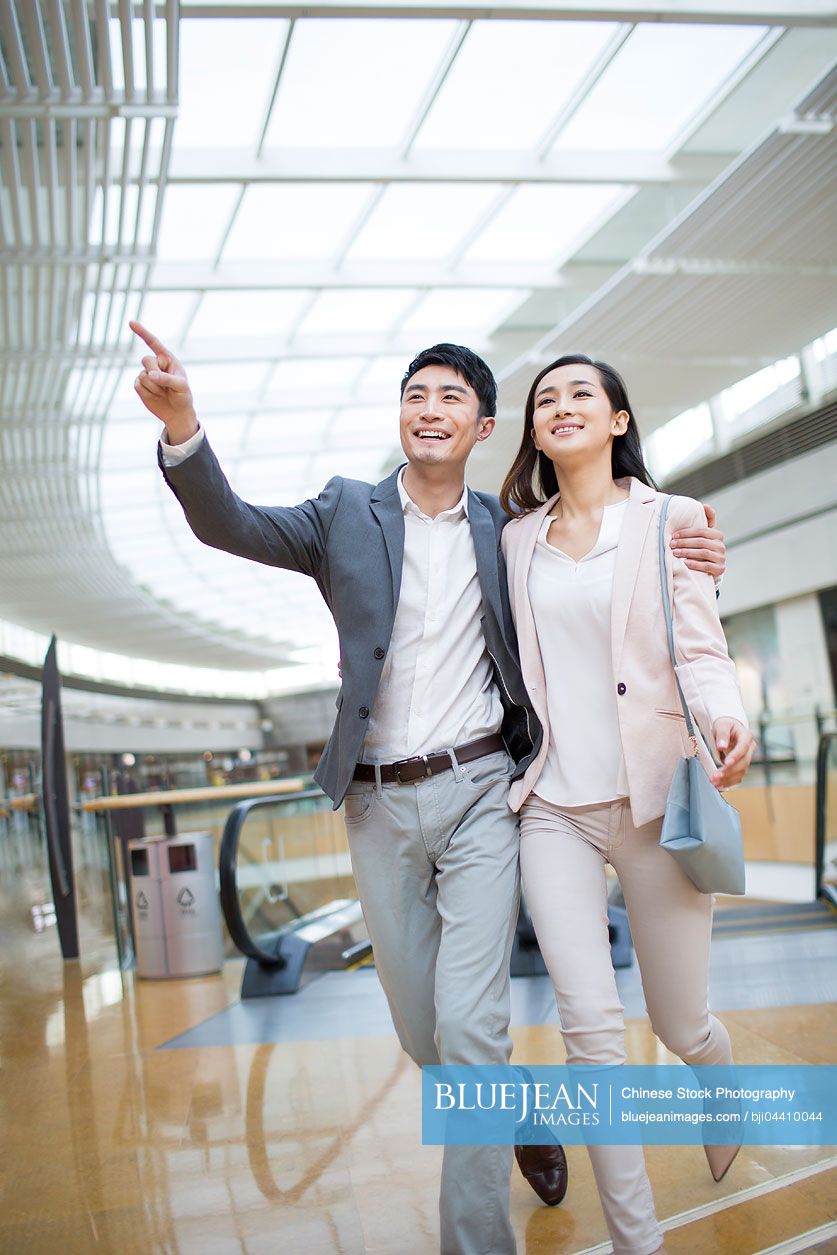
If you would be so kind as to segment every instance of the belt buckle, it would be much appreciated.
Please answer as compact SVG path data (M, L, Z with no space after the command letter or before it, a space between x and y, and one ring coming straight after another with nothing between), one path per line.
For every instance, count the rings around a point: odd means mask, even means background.
M417 755L394 763L393 768L398 784L412 783L415 779L427 778L431 776L432 772L429 766L427 755ZM401 768L414 763L424 763L424 771L423 776L421 775L406 780L401 777Z

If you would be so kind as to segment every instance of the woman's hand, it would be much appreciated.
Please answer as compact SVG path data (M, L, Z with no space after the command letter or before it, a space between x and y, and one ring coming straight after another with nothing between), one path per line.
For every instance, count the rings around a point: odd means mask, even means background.
M712 726L713 738L723 765L710 776L711 782L720 790L728 788L742 781L748 769L756 747L756 742L750 730L737 720L727 717L715 720Z

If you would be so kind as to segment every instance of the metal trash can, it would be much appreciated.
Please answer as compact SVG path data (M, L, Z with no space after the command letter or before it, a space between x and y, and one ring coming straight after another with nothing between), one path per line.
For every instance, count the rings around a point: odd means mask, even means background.
M136 948L137 976L147 978L187 977L217 972L223 965L223 952L219 900L215 879L213 839L211 833L182 833L172 838L148 838L128 842L131 902Z

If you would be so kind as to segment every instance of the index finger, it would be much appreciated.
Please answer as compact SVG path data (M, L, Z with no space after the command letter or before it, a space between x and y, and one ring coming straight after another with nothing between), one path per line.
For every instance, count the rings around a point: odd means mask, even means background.
M162 355L171 358L173 355L153 333L136 320L129 320L129 325L134 333L141 337L148 347L158 356Z
M702 527L692 527L682 528L672 535L672 539L683 539L692 538L709 539L715 541L723 540L723 533L716 528Z

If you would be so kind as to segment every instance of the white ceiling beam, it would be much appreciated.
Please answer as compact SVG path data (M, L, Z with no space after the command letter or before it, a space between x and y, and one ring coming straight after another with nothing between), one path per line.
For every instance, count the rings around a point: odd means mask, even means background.
M295 29L295 23L292 19L288 25L279 58L273 85L256 148L256 156L260 159L262 155L266 136L278 93L281 81L287 61Z
M95 82L93 66L93 53L90 32L90 24L84 0L71 0L73 32L80 84L85 100L89 100L94 90Z
M681 0L675 11L671 5L633 0L570 0L561 4L516 4L506 0L477 0L473 3L436 3L432 0L382 0L378 3L346 2L326 0L249 3L230 0L228 4L208 3L204 0L181 0L182 18L266 18L411 18L475 20L479 19L621 21L628 22L732 24L800 26L837 25L832 0L715 0Z
M297 342L293 336L272 338L269 344L251 339L231 340L225 336L222 341L202 339L189 344L188 365L214 364L219 361L219 343L223 343L224 362L245 363L250 360L271 360L277 362L290 358L339 358L407 354L405 365L414 352L417 335L413 332L396 332L386 338L377 333L355 333L348 327L345 334L307 336ZM42 349L0 353L0 363L23 363L34 368L51 363L77 367L94 364L106 373L115 367L123 366L127 369L138 360L138 350L104 346L82 346L75 351L64 350L48 354ZM111 420L122 412L118 405L109 407L106 421L95 407L70 398L74 422L94 424ZM242 414L275 409L276 392L272 391L259 401L252 392L234 408ZM493 333L491 337L492 343L516 349L531 340L531 330ZM215 413L230 414L229 397L205 400ZM134 417L140 414L138 401L131 397L123 408ZM102 375L92 372L81 385L94 386L101 383ZM22 409L9 406L8 423L25 415ZM295 406L303 394L299 391L291 404ZM346 397L341 397L341 404L349 403ZM332 389L330 405L334 405Z
M638 259L631 268L633 273L638 275L669 276L684 275L705 277L732 276L758 276L804 278L837 275L837 262L829 265L791 262L787 263L773 263L766 261L753 262L681 257L651 257Z
M19 99L24 101L34 89L30 79L24 44L16 8L7 0L0 4L0 31L4 37L5 49L5 56L8 60L8 77L15 88ZM11 107L11 101L4 100L2 106L4 114Z
M459 23L429 83L412 121L407 129L405 141L402 146L402 156L407 157L424 123L435 103L452 69L472 25L469 20Z
M627 23L619 26L611 39L591 65L559 112L552 120L537 146L542 161L548 160L550 151L557 137L587 100L596 85L612 63L635 28Z
M13 118L59 119L68 118L80 119L91 118L177 118L178 104L165 101L162 93L156 92L150 101L129 101L120 90L107 99L101 89L94 89L90 100L66 101L56 89L52 89L46 99L23 99L16 101L3 100L0 104L0 112L5 116Z
M335 150L267 150L260 159L237 150L182 150L174 154L168 173L168 183L371 182L425 182L564 183L591 182L645 184L705 183L716 177L730 161L728 155L686 154L668 159L654 153L623 151L558 153L543 160L530 153L461 150L431 153L415 153L403 158L396 150L343 149Z
M338 269L333 263L266 261L225 263L215 267L199 262L158 261L154 266L149 290L221 290L235 288L307 288L311 289L371 287L398 288L470 287L551 288L594 284L610 277L618 264L571 264L558 269L550 267L548 261L533 264L509 263L449 265L445 262L343 262Z

